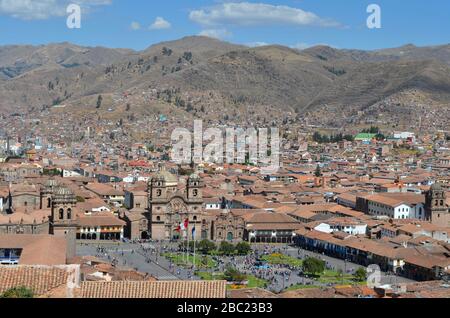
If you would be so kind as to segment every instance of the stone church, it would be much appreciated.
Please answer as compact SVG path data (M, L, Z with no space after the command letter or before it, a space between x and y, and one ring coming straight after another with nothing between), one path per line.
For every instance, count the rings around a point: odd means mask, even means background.
M26 191L18 191L9 194L8 210L4 214L0 215L0 234L51 234L58 236L66 237L67 241L67 257L70 258L75 256L77 226L75 209L77 201L73 192L69 189L63 186L58 185L55 180L48 180L39 191L32 192L28 190ZM28 203L35 197L39 198L31 205Z
M127 224L127 236L134 239L175 240L185 238L188 234L190 239L192 239L192 230L195 226L195 239L201 239L201 234L202 220L204 219L203 200L202 192L203 188L203 183L200 177L196 174L192 174L187 180L184 188L180 187L178 178L166 170L162 169L148 182L148 209L140 213L128 212L123 217ZM188 219L189 225L185 231L179 231L180 224L184 223Z
M236 215L230 211L221 209L215 210L206 210L204 205L203 190L204 184L199 175L195 173L187 178L185 185L174 175L162 168L149 182L147 187L148 209L133 209L125 212L122 218L127 222L127 231L126 236L132 239L174 240L184 240L188 236L189 240L201 240L206 239L214 241L243 241L245 229L245 219L240 215ZM185 222L185 219L189 221L188 229L179 232L180 224ZM195 237L191 236L195 227Z

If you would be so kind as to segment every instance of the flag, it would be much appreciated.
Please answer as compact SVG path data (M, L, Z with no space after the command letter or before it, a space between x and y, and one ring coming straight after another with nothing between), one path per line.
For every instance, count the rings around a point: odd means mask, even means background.
M182 228L181 230L181 223L180 226L179 224L175 230L177 232L181 233Z
M184 222L184 229L188 229L189 223L189 219L187 218Z
M196 230L195 225L192 229L192 237L195 241L195 236Z

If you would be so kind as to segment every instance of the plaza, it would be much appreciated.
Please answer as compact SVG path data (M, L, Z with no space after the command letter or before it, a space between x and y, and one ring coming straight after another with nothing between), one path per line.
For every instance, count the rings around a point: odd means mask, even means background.
M77 255L82 256L93 255L118 267L131 268L139 272L148 274L159 280L197 280L202 279L211 280L223 278L223 274L230 266L251 278L249 286L263 288L277 293L294 288L330 287L335 285L364 284L364 282L357 283L352 280L357 269L362 267L356 264L283 244L253 244L251 254L244 256L222 256L218 255L206 256L212 261L202 268L198 265L203 256L197 252L195 261L196 267L192 266L194 254L190 254L186 263L186 253L179 252L179 243L164 241L142 243L129 241L125 242L108 243L100 244L90 242L86 243L79 243L77 247ZM312 277L304 274L298 265L308 257L316 258L324 261L326 265L326 272L319 277ZM394 284L407 283L413 281L388 273L382 273L380 284ZM270 262L270 255L283 255L282 259L288 261L277 264ZM265 266L256 265L260 259L269 259ZM177 255L177 261L166 256L168 255ZM342 276L337 277L340 272Z

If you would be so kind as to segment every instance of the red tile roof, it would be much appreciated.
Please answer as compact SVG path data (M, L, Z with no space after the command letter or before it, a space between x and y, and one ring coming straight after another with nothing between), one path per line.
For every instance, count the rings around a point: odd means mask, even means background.
M77 293L77 298L174 298L181 299L218 298L226 298L226 281L134 281L115 281L113 282L83 282L80 289Z

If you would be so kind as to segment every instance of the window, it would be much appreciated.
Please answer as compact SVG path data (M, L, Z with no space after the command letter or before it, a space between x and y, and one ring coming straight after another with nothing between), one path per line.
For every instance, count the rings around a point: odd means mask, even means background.
M157 191L157 196L160 197L162 196L162 192L159 188Z
M61 208L59 211L59 219L62 220L64 219L64 210Z
M195 221L197 221L197 216L194 216L193 219Z
M72 216L72 210L69 208L67 211L67 219L70 220L71 220Z
M161 221L161 217L159 216L157 216L156 219L158 222Z
M199 190L195 189L193 191L193 196L196 197L198 196L198 191Z

